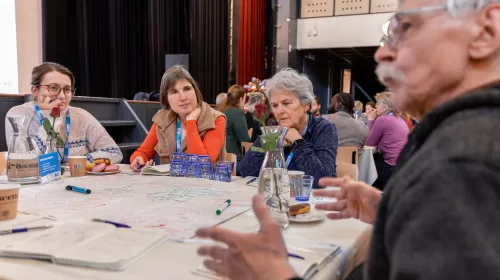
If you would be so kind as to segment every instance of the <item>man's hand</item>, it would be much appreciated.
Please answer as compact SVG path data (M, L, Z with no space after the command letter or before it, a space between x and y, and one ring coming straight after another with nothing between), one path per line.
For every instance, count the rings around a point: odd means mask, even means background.
M340 190L317 190L313 192L314 196L338 198L336 202L325 203L321 204L316 204L316 208L320 210L331 211L338 211L338 212L326 214L329 219L340 219L355 218L367 223L372 224L374 223L377 207L382 194L382 192L377 189L362 182L353 180L346 176L343 178L323 178L318 181L321 186L336 186L340 187Z
M216 227L204 228L197 230L196 235L202 237L209 238L226 244L228 248L217 245L211 246L203 246L198 249L198 254L202 256L207 256L211 258L204 261L204 265L209 269L216 272L221 275L230 279L256 279L263 280L288 279L293 277L295 273L287 261L288 256L279 225L277 225L271 216L270 211L265 204L261 195L258 194L253 197L252 203L255 214L260 224L260 229L258 233L240 233Z

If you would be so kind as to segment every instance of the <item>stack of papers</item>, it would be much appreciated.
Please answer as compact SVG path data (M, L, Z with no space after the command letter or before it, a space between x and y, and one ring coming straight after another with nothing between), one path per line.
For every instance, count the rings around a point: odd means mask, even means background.
M146 175L165 176L169 176L170 172L170 164L167 164L163 165L151 166L143 167L141 170L141 175Z
M305 279L310 279L327 264L334 260L334 259L340 252L340 248L338 245L305 238L303 237L285 234L284 237L288 252L297 255L304 257L304 259L292 258L288 259L290 264L298 275L299 276ZM210 271L201 264L192 273L209 279L220 280L225 279L214 272Z

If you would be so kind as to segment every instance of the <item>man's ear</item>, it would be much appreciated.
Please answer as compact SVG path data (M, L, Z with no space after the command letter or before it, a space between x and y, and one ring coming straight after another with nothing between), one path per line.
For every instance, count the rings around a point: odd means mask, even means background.
M469 49L469 56L475 60L480 60L496 54L500 48L500 2L488 5L479 12L475 20L474 37Z

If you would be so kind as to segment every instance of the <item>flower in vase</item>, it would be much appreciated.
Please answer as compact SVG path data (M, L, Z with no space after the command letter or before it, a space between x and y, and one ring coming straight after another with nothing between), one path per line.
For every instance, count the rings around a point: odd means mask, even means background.
M47 135L47 140L49 144L55 140L58 146L62 146L65 144L59 135L59 134L55 129L54 127L56 118L60 116L60 108L56 107L54 107L49 115L54 118L52 124L51 124L49 119L47 118L44 119L43 124L44 130L46 131Z

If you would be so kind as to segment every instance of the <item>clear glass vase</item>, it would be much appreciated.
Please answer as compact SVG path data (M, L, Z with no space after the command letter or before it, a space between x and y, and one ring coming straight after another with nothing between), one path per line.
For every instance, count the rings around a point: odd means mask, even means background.
M46 147L45 152L44 154L48 154L53 152L57 152L57 140L53 138L47 137L46 143Z
M289 225L289 221L288 217L289 213L289 203L290 199L289 194L289 181L283 150L283 146L284 136L286 135L288 128L276 126L270 126L268 127L262 127L263 135L267 135L273 133L279 133L280 135L277 140L276 146L276 150L269 150L265 152L265 157L260 170L258 185L259 192L262 193L265 198L266 205L271 209L272 216L282 229L286 229Z
M31 116L12 116L7 117L13 129L12 140L9 149L7 159L7 176L9 182L28 183L38 182L40 179L39 173L38 156L32 140L28 133L28 129L33 117Z

